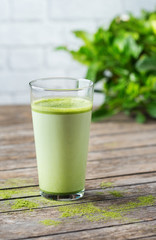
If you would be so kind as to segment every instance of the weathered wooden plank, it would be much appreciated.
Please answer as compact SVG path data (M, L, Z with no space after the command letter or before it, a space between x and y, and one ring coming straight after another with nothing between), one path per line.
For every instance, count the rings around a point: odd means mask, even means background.
M132 149L128 148L118 149L105 150L105 149L101 151L89 152L88 155L88 160L108 159L115 158L120 158L120 159L132 157L140 156L141 159L142 155L148 155L155 154L156 148L156 146L148 146L146 147L137 147Z
M52 234L48 234L43 237L39 237L39 239L43 240L44 239L51 239L56 240L60 239L67 240L74 239L72 240L81 239L85 239L93 240L97 239L108 240L108 239L115 240L139 240L143 239L148 240L155 240L156 238L156 233L154 229L156 224L155 220L151 221L143 221L138 223L134 223L119 225L121 226L116 225L109 227L98 227L94 229L91 229L81 230L78 232L70 231L72 232L61 233L53 235ZM35 239L35 238L36 237L32 238Z
M155 155L156 157L156 146L148 146L150 147L140 148L134 148L132 152L132 149L122 149L120 152L119 150L109 151L89 152L88 155L88 161L103 160L108 159L106 160L110 160L110 165L112 160L113 161L114 158L119 159L122 161L123 159L140 157L141 160L142 158L143 157L150 158L150 157ZM22 168L32 167L36 166L36 159L34 158L28 158L24 159L17 155L17 158L13 159L3 159L1 156L0 161L0 170L5 170L5 169L9 170L16 168ZM34 151L32 154L35 155Z
M139 188L145 187L146 184L151 184L152 188L154 183L155 186L156 180L156 172L152 174L140 174L124 176L116 177L107 179L103 178L99 178L87 180L85 185L86 191L91 190L112 189L113 191L116 187L118 188L122 187L128 189L132 186L132 188ZM17 194L13 195L13 197L18 196L22 196L21 194L25 194L23 196L29 196L29 192L33 193L30 195L34 195L37 191L37 196L38 194L38 180L37 178L33 179L27 178L29 179L24 178L26 179L14 178L16 179L3 180L1 183L1 189L9 189L9 188L14 190L19 189L19 194L17 191ZM0 199L2 198L1 195L2 191L0 189ZM144 192L145 194L147 190L145 188ZM32 187L35 186L37 187ZM28 190L28 195L27 193Z
M32 144L30 149L27 145L27 147L20 149L18 147L9 151L0 152L0 159L1 163L0 166L0 170L2 170L6 168L8 169L15 168L16 164L16 168L21 167L21 165L25 163L24 168L25 166L30 167L35 166L36 162L34 160L36 156L34 147ZM138 155L140 156L140 158L144 155L149 155L149 156L156 153L156 146L149 146L145 147L140 147L131 149L127 148L122 149L118 150L119 149L103 150L99 151L91 152L88 153L88 161L93 160L104 159L119 158L124 159L122 158L132 157ZM14 161L14 160L18 160L19 161Z
M94 201L107 201L105 200L113 201L118 198L120 198L123 202L123 199L126 199L131 200L137 197L151 194L156 197L156 182L142 183L128 185L104 187L102 189L100 183L96 179L94 185L90 185L88 189L86 189L85 194L85 195L82 199L77 202L72 202L72 204L79 203ZM51 201L44 202L43 203L41 198L39 195L39 188L37 187L26 187L24 188L15 188L12 190L0 190L0 213L2 212L11 211L15 211L17 210L12 210L12 205L15 203L16 199L20 199L22 198L30 200L39 202L39 208L45 206L47 207L52 205L53 207L53 202L51 205ZM60 201L55 203L59 205ZM96 187L95 189L95 185L96 183Z
M130 158L125 158L121 160L119 159L113 159L113 160L110 165L110 160L105 159L104 161L96 160L98 161L92 161L88 162L87 167L87 179L99 177L104 177L116 175L129 174L136 172L138 173L140 172L153 171L156 169L156 165L155 156L151 156L149 159L148 156L143 156L142 158L138 157ZM94 168L94 172L93 170Z
M77 203L71 203L71 206L78 205L83 205L83 203L92 202L97 207L101 209L116 205L118 206L129 201L137 201L138 196L151 194L155 197L156 187L156 165L155 161L156 151L156 144L155 135L156 129L154 121L144 125L139 125L132 121L128 118L121 115L101 123L92 123L91 127L90 148L90 152L88 158L86 189L85 197ZM137 237L148 236L155 233L152 227L155 226L155 219L156 211L155 207L139 206L129 212L124 213L125 219L103 219L91 222L85 216L72 216L69 218L61 218L60 206L49 207L47 202L39 203L38 209L31 212L12 210L12 204L19 198L28 199L31 201L40 201L41 197L36 197L38 194L38 187L27 187L13 193L11 197L17 199L3 200L0 201L1 207L1 211L15 211L13 212L0 214L0 238L8 239L28 237L32 238L42 236L41 239L57 238L66 239L102 239L109 234L109 238L125 239L126 233L128 237ZM17 186L32 186L38 183L37 176L33 135L30 106L18 106L16 107L8 106L6 107L0 107L0 139L1 143L0 152L1 169L0 174L1 178L0 187L12 187L15 191ZM39 222L47 218L62 222L57 226L45 226ZM112 182L113 187L101 189L101 182ZM112 195L111 191L116 191L124 195L120 198ZM8 179L12 177L15 181L13 185ZM113 232L116 227L115 234Z
M122 175L111 177L106 177L91 179L86 179L86 184L85 188L89 190L92 189L100 188L101 183L105 182L106 183L112 183L112 186L116 187L117 186L140 184L144 184L143 183L156 181L156 170L155 172L145 173L137 174L139 173L130 174L126 175ZM18 177L11 179L6 179L0 180L0 189L7 189L11 188L12 189L20 187L28 186L29 187L36 185L38 185L38 180L37 176L33 178L27 177L29 178L18 178Z
M13 160L4 160L0 161L0 171L7 170L5 171L17 169L20 168L25 168L25 169L27 168L36 167L36 159L20 159L16 160L17 159Z
M147 156L143 156L140 160L140 157L128 158L122 159L122 160L114 158L111 162L111 165L109 159L91 161L87 163L87 171L86 178L88 179L112 176L117 175L137 173L143 172L156 171L156 165L155 156L150 156L150 158L147 154ZM37 169L35 168L29 168L25 169L18 169L5 171L1 171L1 179L15 178L18 177L26 177L33 178L37 176Z
M149 132L155 131L156 129L155 125L154 123L147 125L138 125L135 123L130 122L129 124L125 123L122 124L122 125L118 123L108 123L102 122L104 123L92 123L91 126L91 138L97 136L107 136L112 135L110 136L117 135L126 135L130 133ZM8 142L13 136L15 132L16 134L16 135L20 137L21 135L25 136L29 136L33 135L32 123L31 118L29 122L25 121L20 123L19 124L14 126L14 124L6 126L7 127L1 126L0 129L2 129L3 130L0 135L3 138L7 138L7 134L9 137Z
M156 142L155 133L153 133L148 135L146 134L141 136L140 134L134 135L132 135L132 137L128 139L124 137L119 137L115 139L111 139L109 138L105 139L101 138L100 137L95 140L90 141L89 151L94 153L95 152L99 152L112 151L121 150L119 151L129 150L133 151L133 148L142 148L140 149L151 147L156 147ZM19 159L24 158L22 159L31 158L35 158L35 151L34 142L25 144L24 143L1 146L0 147L0 159L2 160Z
M23 140L24 142L30 140L31 142L33 138L32 125L30 106L4 106L6 107L1 106L0 109L1 113L0 120L0 125L3 131L3 133L1 133L2 141L3 139L3 144L12 143L13 139L12 138L14 134L16 132L16 136L20 135L19 138L23 133ZM127 122L123 122L113 121L110 118L109 121L105 121L102 123L92 123L91 128L91 136L105 134L103 135L116 134L127 134L133 132L151 131L155 129L155 121L149 123L151 124L138 125L133 121L132 120L124 116L120 115L112 119L114 119L116 120L121 118L125 120L125 119L129 119L129 121ZM30 139L28 139L28 136L30 136ZM8 111L9 113L9 118L8 115ZM104 126L107 125L107 127ZM18 141L18 139L15 140Z
M95 155L101 158L101 156L105 156L106 154L106 150L107 152L109 151L110 152L110 156L113 155L119 156L121 155L120 152L131 151L131 154L132 156L132 152L136 150L137 151L141 153L145 148L153 148L153 151L156 146L154 136L153 139L150 141L149 139L148 142L145 141L141 143L141 141L138 145L137 141L132 143L132 139L129 143L124 143L124 138L122 143L113 142L109 143L105 143L97 145L94 144L90 145L90 148L89 159L95 156ZM31 144L17 144L5 146L2 146L0 149L0 160L20 159L35 158L35 149L33 141ZM111 151L115 151L115 153L111 153ZM119 153L116 151L120 151ZM91 155L92 153L92 157L90 157ZM146 145L141 145L143 144L145 144Z
M9 123L13 124L17 122L19 122L19 120L21 120L25 119L25 121L30 119L31 117L31 112L30 105L8 105L2 106L1 104L0 109L1 114L0 118L0 122L3 123L5 124L3 125L8 125ZM123 114L119 114L115 116L114 116L111 118L105 120L102 122L134 122L134 119L127 116ZM13 117L14 119L14 123L9 117L7 114L8 112L11 118ZM151 124L155 122L151 120L147 122L149 123L147 124L151 123ZM23 122L22 120L21 122Z
M148 132L155 131L156 129L156 128L154 123L147 125L138 125L135 123L131 122L127 124L128 123L122 123L122 125L119 123L114 123L110 122L106 123L105 122L103 123L93 123L91 124L91 128L90 137L101 136L101 135L105 136L112 135L110 136L117 135L126 135L130 133L143 132ZM23 136L23 140L25 140L24 137L32 136L33 135L32 122L30 118L29 122L25 121L26 122L22 122L17 125L9 125L5 127L0 125L0 129L2 129L0 136L4 142L9 143L15 135L19 137Z
M57 207L37 209L33 211L29 212L21 211L8 214L4 214L0 215L1 220L1 224L0 226L1 230L0 237L6 239L23 238L21 237L30 238L34 236L39 236L51 234L60 234L61 231L67 232L72 231L76 232L88 229L111 227L114 225L118 225L138 222L144 221L155 220L156 208L152 206L140 207L134 209L134 208L127 212L127 210L121 214L123 215L122 219L118 219L114 217L104 218L97 221L95 220L90 220L85 216L89 216L86 214L80 217L77 213L67 218L68 217L62 217L61 207ZM110 206L110 201L98 201L93 205L99 209L104 210L108 212L109 207L117 206L120 207L122 203L127 204L130 200L124 201L121 198L120 201L116 200L112 201ZM61 222L56 226L47 226L43 225L40 221L44 221L45 219L49 219ZM81 207L85 206L81 203ZM77 205L79 209L78 203L74 207ZM94 215L97 217L97 214ZM26 230L29 229L29 231Z
M148 133L141 132L143 133L139 133L133 134L135 133L130 134L130 132L126 138L125 135L121 135L109 136L106 137L100 136L93 138L90 139L90 148L89 146L90 151L95 151L105 149L105 150L112 149L117 149L131 147L131 148L136 147L142 146L144 145L149 146L152 144L156 144L156 140L155 135L156 137L156 131Z
M9 106L0 106L0 125L2 126L17 125L22 122L24 122L31 121L31 115L30 106L24 105L15 106L11 105L12 106L7 105Z

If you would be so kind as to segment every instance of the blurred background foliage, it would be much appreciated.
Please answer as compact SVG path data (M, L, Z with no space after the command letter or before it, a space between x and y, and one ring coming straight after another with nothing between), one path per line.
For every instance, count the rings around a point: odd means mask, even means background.
M101 27L93 34L83 31L74 31L75 36L83 41L82 47L75 51L70 49L65 46L61 46L57 47L57 50L65 50L77 61L87 66L88 69L85 78L92 80L95 84L95 91L105 95L103 104L93 112L93 121L97 121L116 114L120 112L123 112L128 115L135 117L136 121L140 123L145 122L148 118L152 118L156 119L156 11L152 12L142 11L140 17L136 17L132 14L115 17L111 22L107 30ZM96 85L99 81L103 84L100 90L96 89Z

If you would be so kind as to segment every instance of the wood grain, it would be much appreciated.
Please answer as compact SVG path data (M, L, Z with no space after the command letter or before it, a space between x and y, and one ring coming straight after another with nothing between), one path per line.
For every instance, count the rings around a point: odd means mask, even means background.
M88 229L82 230L78 232L69 232L57 234L54 235L50 234L44 235L47 237L40 237L39 239L43 240L44 239L52 239L56 240L60 239L60 238L65 240L76 239L88 239L92 240L99 239L106 240L110 239L117 240L117 239L122 240L139 240L143 239L150 240L155 240L156 238L156 233L153 227L156 223L155 219L154 221L144 221L136 223L118 225L114 225L106 227L98 227L94 229Z
M151 155L153 156L142 156L140 160L140 157L128 158L123 158L122 160L114 158L113 160L108 159L91 161L87 163L87 171L86 178L89 179L95 178L99 178L117 175L138 173L154 171L156 171L156 165L155 156ZM35 167L30 167L26 168L19 168L12 170L5 171L1 171L1 179L15 178L18 177L30 178L37 177L37 168Z
M0 106L0 189L7 189L18 190L8 199L4 199L0 196L0 239L102 239L121 239L156 239L156 201L151 205L140 206L127 212L124 220L114 219L95 221L91 222L84 217L75 216L68 218L60 218L60 207L58 202L54 205L49 201L45 203L39 195L35 150L30 106ZM79 201L65 204L76 205L82 205L91 202L97 207L106 209L110 206L125 204L131 201L137 201L139 196L147 196L151 195L156 199L156 124L153 120L144 125L137 124L131 119L123 115L119 115L111 119L98 123L92 123L91 129L86 180L86 190L84 198ZM40 204L32 211L26 211L25 208L14 210L10 207L19 199L23 199L37 202ZM39 222L47 218L62 221L58 226L45 226ZM101 188L101 182L112 182L112 187ZM122 193L123 197L117 197L111 194L112 191L117 191ZM16 179L16 184L12 186L12 180Z
M21 237L28 238L35 236L39 236L51 234L51 235L58 234L63 231L64 233L72 231L77 232L87 229L90 230L101 227L102 228L111 227L114 225L120 226L123 222L123 220L118 220L112 219L108 221L103 220L96 222L92 222L88 221L83 217L72 217L69 219L66 218L62 219L60 217L59 207L55 207L51 208L47 208L37 209L35 211L27 212L20 211L8 214L4 214L1 223L1 233L0 237L4 236L8 239L17 239ZM138 223L143 221L146 222L150 220L155 220L156 212L156 208L153 206L148 206L150 207L139 208L132 211L128 213L128 214L124 216L128 218L124 220L124 223L124 224L128 224L137 222ZM39 222L45 219L50 219L61 220L61 224L57 226L45 226ZM104 207L104 202L96 202L96 207ZM30 231L26 231L27 228ZM148 232L148 234L150 233L152 232ZM137 219L136 217L137 214ZM122 227L121 230L122 232Z
M81 199L77 202L73 202L73 204L79 204L82 202L89 202L104 201L105 204L113 204L110 202L116 203L114 202L121 201L127 201L133 200L138 197L141 196L151 195L156 196L156 181L151 181L144 183L135 183L130 185L128 184L121 185L117 185L113 187L101 188L100 184L101 183L96 180L95 179L93 184L93 181L88 188L86 188L85 194L84 198ZM14 194L8 199L4 199L0 196L0 209L1 209L0 213L5 212L11 211L15 212L17 210L12 210L11 206L16 201L14 200L23 198L24 199L35 200L39 201L42 200L39 194L39 187L27 187L19 189L18 188L18 192ZM113 191L117 191L123 194L122 198L118 197L115 196L110 193ZM46 207L51 206L52 202L48 201L46 204ZM41 202L39 206L39 208L45 206L45 204ZM59 202L56 202L56 206L58 204L59 206ZM8 206L5 202L9 202ZM109 200L109 202L105 201Z

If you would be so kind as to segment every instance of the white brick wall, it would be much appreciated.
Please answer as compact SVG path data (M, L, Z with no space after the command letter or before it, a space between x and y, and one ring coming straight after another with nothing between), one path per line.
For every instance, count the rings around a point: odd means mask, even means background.
M10 12L8 0L0 0L0 21L9 19L9 16Z
M62 18L67 20L82 19L91 19L108 18L112 18L113 16L122 12L122 6L121 1L117 0L98 0L94 1L84 0L73 0L75 1L67 0L51 0L50 2L49 0L50 6L49 11L51 20L52 19L59 19L61 20Z
M81 41L75 38L71 32L73 30L78 30L82 29L94 32L99 25L103 25L107 26L110 20L116 15L123 13L127 11L133 11L137 16L141 9L144 8L152 11L156 5L156 0L98 0L94 1L88 0L0 0L0 104L16 104L29 103L29 90L28 83L33 79L44 77L55 76L84 77L86 70L86 68L78 63L73 61L67 53L54 51L54 48L58 45L67 45L72 48L77 48L81 43ZM101 101L101 98L96 96L95 100L97 105Z
M135 15L139 15L140 11L140 9L152 10L154 10L154 6L156 9L156 0L136 0L138 1L134 0L122 0L125 1L124 6L125 6L124 10L133 12Z
M11 69L16 71L21 70L25 71L26 70L31 70L29 71L35 70L39 70L37 69L42 68L43 64L43 52L44 50L40 47L41 48L32 47L28 47L24 48L20 47L21 48L15 48L11 50L10 49L10 53L9 64Z
M40 20L44 20L44 18L46 10L46 1L44 0L11 0L12 2L12 19L15 20L27 20L25 21L32 20L36 21Z
M2 71L7 67L8 63L7 61L8 53L7 49L5 49L1 48L0 51L0 71Z

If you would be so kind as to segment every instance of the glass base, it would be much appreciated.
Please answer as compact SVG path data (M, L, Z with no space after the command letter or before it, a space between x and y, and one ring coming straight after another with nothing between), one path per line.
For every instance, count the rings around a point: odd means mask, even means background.
M70 201L77 200L83 197L84 195L84 190L82 190L76 193L59 194L47 193L41 190L40 191L41 196L45 197L47 199L51 200L66 201Z

